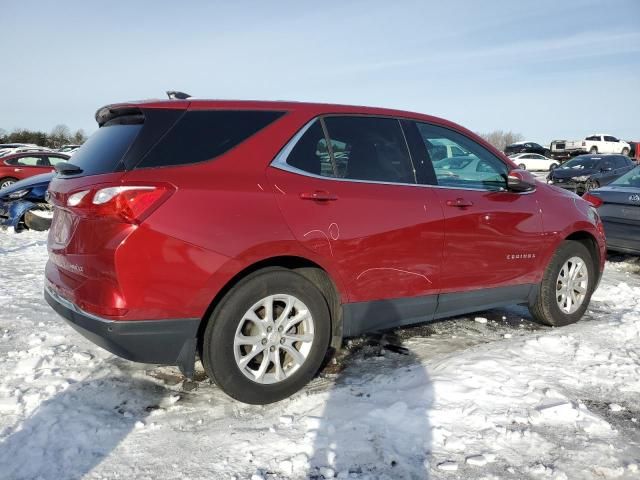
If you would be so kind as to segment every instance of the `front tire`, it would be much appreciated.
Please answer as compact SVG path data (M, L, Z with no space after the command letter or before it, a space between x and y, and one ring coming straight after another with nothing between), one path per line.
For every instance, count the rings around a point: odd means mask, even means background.
M203 336L203 365L210 378L229 396L244 403L255 404L268 404L287 398L305 386L321 367L329 345L331 325L327 301L317 287L303 276L290 270L278 269L256 273L241 281L228 292L212 313Z
M526 165L522 163L521 162L518 166L520 169L525 170L526 170Z
M621 154L625 156L628 156L629 152L629 149L625 147L624 149L623 147Z
M555 169L559 166L557 163L552 163L549 168L549 171L553 171Z
M588 180L585 184L584 190L585 188L585 193L595 189L599 188L600 186L599 182L595 180Z
M581 319L587 308L596 285L597 275L595 262L587 248L580 242L569 240L561 244L553 256L545 271L536 298L529 303L529 309L535 320L543 324L551 326L562 326L574 323Z

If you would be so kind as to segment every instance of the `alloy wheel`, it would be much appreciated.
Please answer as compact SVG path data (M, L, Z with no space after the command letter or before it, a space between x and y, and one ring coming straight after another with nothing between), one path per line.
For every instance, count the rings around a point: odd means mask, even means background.
M586 298L589 281L589 276L586 263L579 257L575 256L570 258L564 263L559 272L556 283L556 299L558 306L563 313L568 314L572 314L578 310Z
M299 298L288 294L277 294L265 297L248 309L239 322L234 338L234 357L238 368L248 379L261 384L273 384L286 380L302 366L309 355L314 338L314 322L310 310Z

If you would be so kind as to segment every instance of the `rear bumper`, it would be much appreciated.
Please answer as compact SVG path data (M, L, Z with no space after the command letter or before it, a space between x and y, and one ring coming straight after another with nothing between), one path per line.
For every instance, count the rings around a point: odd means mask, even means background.
M116 321L104 319L84 311L45 286L44 296L49 305L71 325L74 329L97 345L118 356L136 362L179 366L183 374L189 378L193 377L197 333L201 319L194 318L167 320Z

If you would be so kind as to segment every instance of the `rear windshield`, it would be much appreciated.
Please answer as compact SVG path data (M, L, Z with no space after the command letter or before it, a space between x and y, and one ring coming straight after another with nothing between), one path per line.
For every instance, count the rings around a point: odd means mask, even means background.
M119 168L120 162L127 151L133 143L143 126L142 124L126 125L116 125L103 126L87 140L79 150L75 153L71 162L79 167L83 170L83 175L95 175L113 172Z
M636 166L636 167L611 183L613 185L625 186L629 187L640 188L640 166Z

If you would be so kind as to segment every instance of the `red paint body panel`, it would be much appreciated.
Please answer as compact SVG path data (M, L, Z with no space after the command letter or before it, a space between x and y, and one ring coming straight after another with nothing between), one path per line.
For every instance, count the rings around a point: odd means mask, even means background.
M75 178L54 178L49 188L56 211L49 239L50 260L46 272L48 285L74 304L106 318L132 320L203 317L215 296L240 272L263 260L284 256L302 257L321 266L334 281L343 303L409 297L539 282L550 257L561 241L575 231L587 232L597 240L604 264L604 237L596 221L591 218L585 201L542 183L534 193L464 191L425 185L408 186L318 179L269 166L282 147L310 120L321 114L352 114L389 116L430 122L462 133L491 151L513 169L515 164L474 134L456 124L430 116L378 108L284 102L192 101L132 102L109 107L276 110L287 114L215 160L182 166L136 169L126 172ZM138 226L99 217L83 218L65 206L69 194L98 185L142 185L157 182L173 185L176 191ZM300 196L322 190L338 199L319 203ZM447 205L460 197L473 203L464 209Z
M46 155L51 152L42 152L38 151L36 152L32 152L9 155L0 157L0 180L8 177L15 178L18 180L22 180L36 175L53 172L54 168L51 166L37 166L15 165L8 165L6 161L22 157L34 157L42 155Z

